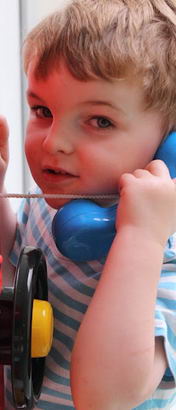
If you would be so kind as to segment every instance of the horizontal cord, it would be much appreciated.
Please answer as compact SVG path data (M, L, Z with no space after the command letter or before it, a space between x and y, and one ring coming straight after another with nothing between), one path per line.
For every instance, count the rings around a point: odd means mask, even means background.
M8 193L0 193L0 198L37 198L64 199L105 199L110 200L108 199L116 200L118 197L118 195L112 194L92 195L84 194L86 195L72 194L26 194Z

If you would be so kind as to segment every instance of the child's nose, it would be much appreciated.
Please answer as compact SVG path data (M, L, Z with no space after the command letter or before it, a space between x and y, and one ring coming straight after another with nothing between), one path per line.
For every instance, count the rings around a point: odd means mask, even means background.
M43 149L49 153L54 154L58 152L62 152L66 154L70 154L74 151L73 140L71 130L66 129L60 125L55 126L53 125L48 132L43 141Z

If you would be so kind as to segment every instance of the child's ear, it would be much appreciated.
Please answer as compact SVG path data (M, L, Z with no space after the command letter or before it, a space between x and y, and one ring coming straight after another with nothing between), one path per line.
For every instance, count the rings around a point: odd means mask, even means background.
M176 178L176 131L174 131L169 134L168 135L161 144L155 154L154 159L160 159L164 161L168 168L170 173L170 175L172 178Z

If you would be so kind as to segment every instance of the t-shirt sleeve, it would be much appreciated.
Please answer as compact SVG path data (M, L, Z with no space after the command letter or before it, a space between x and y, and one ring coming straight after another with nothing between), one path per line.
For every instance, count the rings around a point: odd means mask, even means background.
M162 382L165 388L170 388L175 387L176 383L176 235L173 235L169 240L165 249L164 260L158 288L155 313L155 336L162 336L164 339L164 345L168 363L168 367L163 378Z

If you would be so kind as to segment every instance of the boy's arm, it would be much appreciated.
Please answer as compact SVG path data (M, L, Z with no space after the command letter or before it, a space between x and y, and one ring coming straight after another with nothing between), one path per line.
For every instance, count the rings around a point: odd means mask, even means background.
M0 253L3 257L3 264L2 268L3 272L3 284L6 285L10 284L12 281L14 269L10 263L8 258L10 250L12 247L14 241L16 229L16 215L12 210L10 205L10 201L6 198L0 198ZM8 127L6 122L4 118L0 117L0 192L5 194L4 180L8 164L9 157L8 138Z
M164 247L167 239L175 229L176 214L176 192L174 184L170 178L166 167L159 161L155 161L150 164L147 171L137 171L132 175L126 174L122 179L121 198L118 213L117 227L118 231L108 256L99 284L79 330L73 351L71 372L72 390L76 410L130 410L146 400L155 391L161 380L167 367L167 363L161 337L155 340L154 333L154 316L158 282L160 277Z

